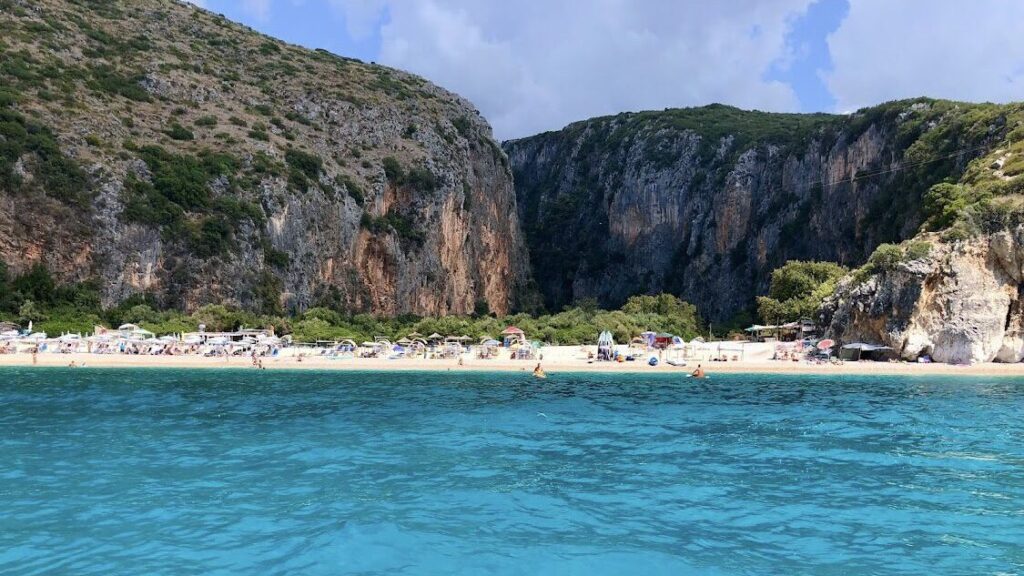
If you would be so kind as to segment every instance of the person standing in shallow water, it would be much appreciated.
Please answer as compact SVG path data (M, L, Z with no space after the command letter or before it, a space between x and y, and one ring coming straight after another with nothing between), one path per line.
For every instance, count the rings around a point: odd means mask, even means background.
M695 378L704 378L705 376L705 372L701 365L699 363L697 367L692 373L691 376Z

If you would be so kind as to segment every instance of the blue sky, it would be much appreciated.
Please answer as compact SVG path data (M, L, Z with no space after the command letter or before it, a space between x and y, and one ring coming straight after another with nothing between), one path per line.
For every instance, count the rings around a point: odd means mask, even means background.
M832 70L832 64L826 40L827 36L836 31L850 9L847 0L819 0L809 6L805 13L792 21L792 27L786 36L786 43L795 55L787 67L775 65L768 71L767 78L785 82L792 86L799 101L799 110L805 112L831 112L835 110L836 100L829 91L821 74Z
M1015 24L1024 20L1024 2L1013 0L749 0L585 0L305 0L189 0L282 40L411 71L467 98L488 118L499 138L518 137L561 127L572 121L624 111L701 105L716 102L769 111L846 112L896 98L927 96L976 101L1011 101L1024 97L1024 41Z

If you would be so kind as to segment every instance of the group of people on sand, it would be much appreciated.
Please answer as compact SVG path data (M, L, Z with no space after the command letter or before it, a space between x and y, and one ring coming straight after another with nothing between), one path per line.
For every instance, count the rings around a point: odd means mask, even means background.
M533 371L533 376L537 378L544 379L546 378L546 373L542 367L541 363L537 363ZM706 374L701 364L698 364L695 370L691 373L691 377L696 378L705 378Z

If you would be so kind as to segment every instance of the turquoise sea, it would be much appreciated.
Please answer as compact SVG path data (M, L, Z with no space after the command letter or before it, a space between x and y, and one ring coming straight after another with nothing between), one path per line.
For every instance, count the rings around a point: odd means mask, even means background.
M1024 379L716 375L704 382L674 376L554 375L546 382L515 374L263 372L244 370L107 370L91 369L0 369L0 574L260 574L556 574L560 575L681 574L1024 574Z

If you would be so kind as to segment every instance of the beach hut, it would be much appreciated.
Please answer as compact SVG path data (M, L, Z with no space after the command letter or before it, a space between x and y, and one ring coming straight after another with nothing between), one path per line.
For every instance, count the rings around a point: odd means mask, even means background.
M524 331L515 326L508 326L501 334L503 341L503 347L510 347L514 344L525 344L527 341Z

